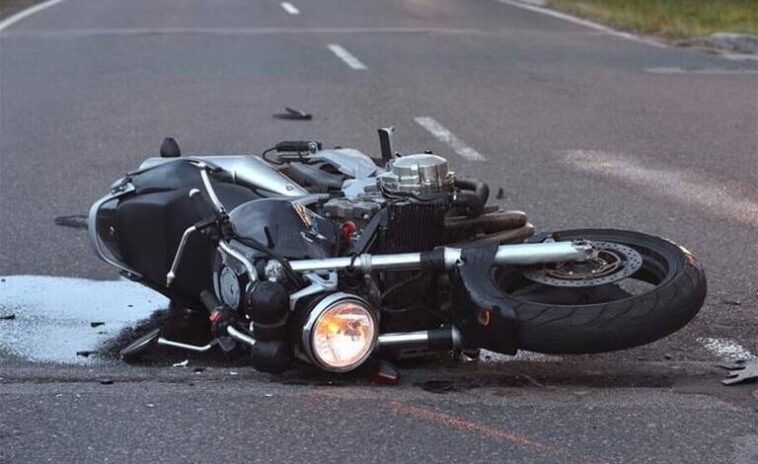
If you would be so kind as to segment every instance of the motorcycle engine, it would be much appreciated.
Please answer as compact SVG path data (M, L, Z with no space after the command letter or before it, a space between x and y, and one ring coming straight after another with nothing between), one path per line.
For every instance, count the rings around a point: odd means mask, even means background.
M348 180L343 187L343 197L332 198L323 205L322 214L336 222L341 223L343 232L347 223L350 236L344 236L346 254L375 253L396 253L426 251L443 244L446 212L451 208L454 189L454 177L445 158L431 154L411 154L391 160L385 168L372 177ZM395 288L382 299L385 307L403 308L412 302L416 305L433 305L428 299L433 298L436 279L432 276L420 274L416 271L381 272L375 276L381 289ZM409 314L404 314L397 324L388 313L381 321L384 330L393 330L409 323Z
M377 176L377 182L382 191L395 195L418 195L451 191L453 187L453 173L449 171L447 159L431 154L414 154L399 158L392 162L389 171Z
M444 215L449 206L454 182L454 174L449 170L447 159L431 154L414 154L397 158L389 162L387 167L374 177L347 180L343 187L344 196L331 199L323 205L323 215L333 220L351 222L355 227L355 231L350 237L355 252L364 252L369 250L357 250L363 232L375 234L376 240L371 251L384 253L428 250L441 243L444 226ZM368 230L368 226L381 210L383 216L374 230Z

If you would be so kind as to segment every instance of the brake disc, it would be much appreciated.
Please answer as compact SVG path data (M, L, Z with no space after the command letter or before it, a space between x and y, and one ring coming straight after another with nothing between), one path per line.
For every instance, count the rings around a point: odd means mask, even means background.
M522 273L526 278L532 281L546 285L561 287L586 287L603 285L616 282L631 276L641 268L643 261L642 256L631 247L617 243L609 242L592 241L593 250L592 255L588 260L581 262L569 262L553 263L530 268Z

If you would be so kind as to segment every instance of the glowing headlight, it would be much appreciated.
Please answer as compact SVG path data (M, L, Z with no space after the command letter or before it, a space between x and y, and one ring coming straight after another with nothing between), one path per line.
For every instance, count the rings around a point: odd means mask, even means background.
M368 303L356 296L344 293L334 293L319 301L312 310L303 328L302 343L306 353L313 362L326 370L344 372L357 368L366 360L373 350L377 337L377 326L374 314Z

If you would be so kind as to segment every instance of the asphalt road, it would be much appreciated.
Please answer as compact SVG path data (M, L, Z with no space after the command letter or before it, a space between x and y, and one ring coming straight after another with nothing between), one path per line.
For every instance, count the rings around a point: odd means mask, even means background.
M17 320L0 320L0 462L312 462L320 459L345 462L758 462L757 386L721 387L717 361L758 351L758 63L638 42L492 0L290 1L298 13L272 0L67 0L0 30L0 277L0 315L15 313ZM405 367L401 386L376 387L361 373L339 378L323 377L304 367L274 378L214 357L190 358L189 368L169 367L187 355L167 351L147 366L75 357L100 329L111 347L120 343L115 329L161 306L114 281L118 275L92 255L83 230L55 226L54 217L82 213L117 177L157 150L163 136L176 136L185 153L257 153L283 139L312 138L377 153L376 127L396 125L398 148L404 151L431 149L448 157L456 170L504 189L503 206L526 210L541 230L594 226L629 228L664 235L689 247L707 267L710 295L700 315L685 330L650 346L611 355L457 363L441 360ZM311 122L280 121L270 117L288 105L314 113ZM442 394L429 393L417 385L432 379L452 380L455 390ZM104 327L88 326L100 311ZM430 133L429 121L449 131Z

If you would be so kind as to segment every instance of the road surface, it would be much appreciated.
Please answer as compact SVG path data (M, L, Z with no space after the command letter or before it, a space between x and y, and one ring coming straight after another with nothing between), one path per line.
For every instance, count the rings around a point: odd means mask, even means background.
M494 0L294 0L287 3L265 0L65 0L0 28L0 308L0 316L15 313L17 320L0 320L0 462L312 462L319 459L344 462L758 462L758 443L755 386L722 387L717 362L758 352L758 63L640 42ZM686 245L707 267L710 294L700 315L685 330L650 346L610 355L456 363L440 360L405 367L401 386L374 386L363 372L335 380L302 367L276 378L213 357L191 358L187 368L169 367L187 355L168 351L148 366L76 357L101 332L115 346L112 329L160 308L160 301L131 291L113 270L93 257L83 230L53 225L55 217L82 213L119 176L156 152L163 136L175 136L185 153L258 153L281 140L306 138L378 153L377 127L395 125L397 148L406 152L428 149L448 157L456 170L504 189L503 207L527 210L540 230L587 226L629 228L663 235ZM315 114L311 122L293 122L271 118L289 105ZM453 382L453 391L436 395L418 386L438 378ZM94 319L107 322L100 329L88 326Z

